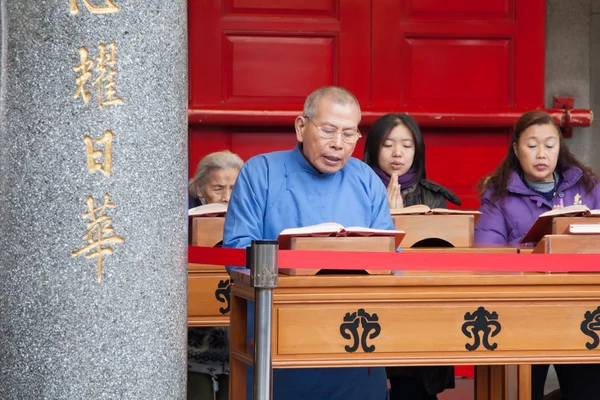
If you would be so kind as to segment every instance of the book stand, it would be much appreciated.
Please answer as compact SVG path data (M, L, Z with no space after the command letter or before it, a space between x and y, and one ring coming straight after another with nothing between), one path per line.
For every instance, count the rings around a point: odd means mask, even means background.
M361 251L384 252L393 252L396 250L395 245L395 238L386 236L371 236L367 237L295 237L290 239L290 250L316 250L339 251ZM306 276L315 275L321 270L317 269L279 269L279 273L295 276ZM389 275L394 272L390 270L364 270L371 275Z
M190 245L195 246L212 247L222 240L225 217L194 217L190 219Z
M536 246L531 253L560 254L600 254L600 235L579 235L557 234L555 235L546 235Z
M459 248L472 247L474 242L474 215L445 215L428 214L424 215L397 215L393 216L394 223L397 230L405 231L406 235L402 242L402 248L409 248L421 241L428 239L439 239L449 243L452 247Z

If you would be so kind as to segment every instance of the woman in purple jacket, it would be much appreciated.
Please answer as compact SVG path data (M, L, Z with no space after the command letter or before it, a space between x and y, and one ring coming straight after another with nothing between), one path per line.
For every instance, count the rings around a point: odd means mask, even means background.
M481 182L481 216L475 228L475 243L480 244L518 244L539 215L552 209L581 203L591 209L600 208L600 186L597 178L592 171L577 160L565 144L559 128L548 113L541 111L534 111L523 114L515 125L512 141L505 158L492 174ZM600 365L596 364L589 365L555 365L563 399L576 400L586 400L597 398L600 391ZM532 400L542 400L544 396L544 385L549 365L535 365L532 369Z

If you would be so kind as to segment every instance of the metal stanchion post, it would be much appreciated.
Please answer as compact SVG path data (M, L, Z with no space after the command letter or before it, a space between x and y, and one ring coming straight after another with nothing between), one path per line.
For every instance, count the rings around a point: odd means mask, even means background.
M272 289L277 288L278 278L278 241L257 240L251 242L251 275L251 285L255 288L254 335L254 361L253 400L271 400L273 383L272 374Z

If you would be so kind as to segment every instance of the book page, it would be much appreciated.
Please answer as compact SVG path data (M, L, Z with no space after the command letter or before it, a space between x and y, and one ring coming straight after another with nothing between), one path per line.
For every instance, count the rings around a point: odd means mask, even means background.
M355 236L376 236L395 237L395 247L397 248L406 235L405 231L395 230L390 230L370 228L354 226L355 227L348 227L338 235Z
M343 226L337 223L333 222L324 223L313 225L297 228L289 228L282 231L278 236L297 236L301 235L305 236L320 235L325 234L327 235L341 232L344 228Z
M344 229L346 232L355 234L376 235L387 235L392 236L396 234L404 234L404 231L392 230L379 229L362 227L356 226L352 226L354 227L349 227Z
M226 214L227 208L227 204L217 203L210 203L212 204L207 204L196 207L188 210L188 216L192 217L195 216L221 216Z
M462 210L450 209L436 208L431 210L433 214L442 214L446 215L455 214L478 215L482 214L481 213L480 211L476 210Z
M543 217L552 216L569 215L586 214L590 214L589 208L584 205L573 205L569 206L563 207L548 211L540 215L538 218Z
M391 215L400 215L421 214L426 214L432 211L431 210L427 205L412 205L414 206L410 206L401 208L390 209Z

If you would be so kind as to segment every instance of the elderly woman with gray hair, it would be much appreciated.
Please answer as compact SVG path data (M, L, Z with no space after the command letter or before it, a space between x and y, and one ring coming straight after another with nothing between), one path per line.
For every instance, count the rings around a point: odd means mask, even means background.
M229 335L226 327L202 327L188 329L188 400L226 400L229 396L228 388L229 384ZM199 162L195 175L189 182L189 208L212 203L221 203L228 204L233 187L243 163L242 159L229 151L220 151L206 156Z
M193 208L204 204L217 203L221 203L228 204L233 186L241 168L244 163L239 156L227 150L208 154L198 164L195 175L189 182L189 208Z

